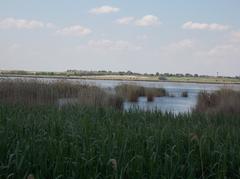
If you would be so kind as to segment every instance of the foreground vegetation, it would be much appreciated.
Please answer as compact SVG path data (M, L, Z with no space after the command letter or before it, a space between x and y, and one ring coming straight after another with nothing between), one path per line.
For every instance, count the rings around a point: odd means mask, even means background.
M188 114L175 116L171 114L163 114L159 112L143 112L137 111L123 112L110 109L75 107L64 108L60 110L52 106L32 107L0 105L0 178L25 178L32 173L37 179L48 178L105 178L121 178L125 179L130 178L222 178L240 178L240 167L240 115L222 115L208 116L197 114Z
M163 89L158 90L136 86L121 85L117 87L116 94L108 93L99 87L65 82L49 83L44 83L33 81L15 81L1 80L0 85L0 178L19 179L42 179L46 178L53 179L95 178L110 179L125 179L190 178L240 178L240 92L226 89L211 93L203 92L199 94L196 107L192 113L174 115L170 113L162 113L158 111L146 111L130 110L126 112L122 110L122 99L129 95L161 95L165 94ZM60 106L55 104L60 99L78 99L73 103Z

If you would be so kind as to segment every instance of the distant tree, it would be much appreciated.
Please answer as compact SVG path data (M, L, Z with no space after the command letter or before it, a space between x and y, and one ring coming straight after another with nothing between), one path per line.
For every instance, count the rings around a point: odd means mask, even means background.
M184 75L179 73L175 75L178 77L184 77Z
M167 80L166 76L160 75L158 79L162 81L163 81Z
M186 72L185 77L193 77L193 75L191 74L187 73Z
M121 71L117 73L120 75L124 75L125 73L126 72L121 72Z
M134 73L130 71L127 71L126 74L128 75L132 75Z

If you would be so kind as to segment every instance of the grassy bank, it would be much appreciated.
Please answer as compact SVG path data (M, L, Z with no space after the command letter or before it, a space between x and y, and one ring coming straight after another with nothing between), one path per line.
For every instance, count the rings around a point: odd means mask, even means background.
M226 116L222 115L207 116L196 114L190 114L175 116L158 112L142 112L136 111L126 112L122 112L110 109L74 107L64 108L60 110L53 106L39 106L32 107L0 105L0 178L26 178L29 174L33 174L36 179L49 178L62 178L66 179L75 178L123 178L121 179L161 178L240 178L240 173L239 169L240 163L240 119L239 115L230 115Z
M195 83L214 84L240 84L240 79L238 78L218 77L185 77L169 76L162 78L158 76L140 75L91 75L89 76L85 75L81 76L67 75L26 75L6 74L0 74L0 77L10 77L29 78L27 77L34 78L42 78L65 79L74 79L95 80L109 80L130 81L142 81L157 82L161 81L162 82L169 82L190 83Z

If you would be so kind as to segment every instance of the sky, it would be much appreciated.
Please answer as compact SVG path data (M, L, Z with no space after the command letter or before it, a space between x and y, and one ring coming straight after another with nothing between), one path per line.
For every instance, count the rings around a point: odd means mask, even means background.
M130 0L50 0L0 0L0 70L58 71L63 71L71 69L82 70L94 70L129 71L144 73L185 73L213 75L240 76L240 0L170 0Z

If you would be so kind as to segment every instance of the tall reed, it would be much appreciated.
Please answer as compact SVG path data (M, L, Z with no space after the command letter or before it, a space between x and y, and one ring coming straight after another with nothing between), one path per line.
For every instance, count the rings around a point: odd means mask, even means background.
M46 82L34 80L0 80L0 103L9 104L19 104L31 106L34 105L60 105L60 106L77 104L79 105L86 106L105 107L109 107L122 108L123 102L119 96L108 93L103 89L99 87L92 85L76 83L72 83L67 81L62 81Z
M204 114L188 114L174 115L170 113L165 114L155 111L149 112L135 111L123 112L107 108L79 107L80 106L67 107L60 110L54 106L37 106L27 107L23 105L0 105L0 178L7 178L22 179L27 177L36 179L53 178L63 179L78 178L100 178L109 179L118 178L123 179L186 178L229 178L234 179L240 178L240 173L239 169L240 163L240 116L236 114L224 114L207 116Z
M163 88L155 88L145 87L133 84L122 84L115 87L116 94L120 95L118 96L122 96L126 99L131 102L137 102L139 97L146 96L148 100L149 101L153 101L154 97L159 97L166 96L167 94L166 90Z
M236 91L229 89L222 89L211 93L209 92L203 91L199 93L197 103L195 109L196 112L214 114L219 113L236 114L240 115L240 91Z

